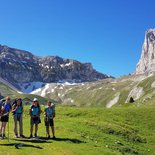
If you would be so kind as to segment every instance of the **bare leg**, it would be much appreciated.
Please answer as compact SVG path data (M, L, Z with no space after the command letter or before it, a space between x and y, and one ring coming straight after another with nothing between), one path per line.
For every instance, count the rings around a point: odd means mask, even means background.
M31 125L30 130L30 135L34 134L33 133L33 125Z
M50 136L49 131L49 126L46 126L46 130L47 136Z
M35 136L37 136L38 128L38 124L35 124Z
M53 136L54 138L55 136L55 130L53 125L51 128Z
M18 134L17 129L17 118L18 117L14 116L14 133L17 137Z
M20 132L20 136L24 135L23 134L23 119L21 114L19 124Z
M5 134L5 131L7 122L3 122L3 127L2 136L6 135Z
M2 136L3 123L4 122L1 122L0 135Z

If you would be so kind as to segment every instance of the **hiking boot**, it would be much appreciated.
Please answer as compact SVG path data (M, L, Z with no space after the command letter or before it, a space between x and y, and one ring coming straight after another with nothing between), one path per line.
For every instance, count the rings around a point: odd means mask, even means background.
M33 137L32 133L29 137L29 138L33 138Z
M18 135L15 135L15 138L18 138Z
M25 136L24 135L20 135L20 138L25 138Z
M2 137L1 135L0 140L4 139L3 135Z
M36 133L34 136L36 139L38 137Z
M47 138L50 139L50 135L48 135Z
M54 137L53 135L52 139L56 139L55 135Z
M0 135L0 138L1 140L5 138L4 137L1 133Z
M3 139L7 138L5 134L1 134L3 135L1 136Z

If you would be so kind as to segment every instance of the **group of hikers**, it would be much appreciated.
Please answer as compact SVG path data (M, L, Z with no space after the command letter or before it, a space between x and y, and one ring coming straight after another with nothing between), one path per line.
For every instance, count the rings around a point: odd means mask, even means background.
M1 101L0 104L0 118L1 122L0 133L0 138L2 139L6 137L5 132L7 123L9 120L9 114L11 111L13 115L14 125L14 130L15 138L20 138L18 137L25 138L24 134L23 133L23 114L24 110L21 98L16 99L12 102L10 97L6 97L6 99ZM34 98L31 105L29 110L30 120L30 134L29 138L33 138L33 137L37 138L38 128L38 126L41 122L40 116L42 112L41 109L39 102L37 98ZM47 101L47 106L44 111L44 123L45 121L46 132L47 138L50 138L50 126L51 128L53 137L51 138L55 139L54 123L55 111L55 107L53 103L51 101ZM19 121L19 133L18 135L17 125ZM35 125L35 131L33 136L33 131Z

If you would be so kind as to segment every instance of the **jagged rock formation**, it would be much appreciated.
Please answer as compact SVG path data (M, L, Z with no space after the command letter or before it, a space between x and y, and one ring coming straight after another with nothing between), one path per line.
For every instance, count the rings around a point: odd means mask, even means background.
M136 72L134 73L139 74L145 74L143 73L150 74L154 74L155 72L155 29L148 29L150 30L146 31L144 43L142 48L142 52L141 57L137 65Z

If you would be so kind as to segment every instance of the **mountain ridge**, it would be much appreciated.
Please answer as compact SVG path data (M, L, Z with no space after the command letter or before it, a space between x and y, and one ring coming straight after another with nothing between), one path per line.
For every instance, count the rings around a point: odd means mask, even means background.
M47 83L63 81L74 82L83 82L94 81L111 77L105 74L98 72L93 68L91 63L82 63L76 60L70 59L64 59L58 56L36 56L31 53L27 51L9 47L4 45L0 45L0 77L9 82L13 85L19 89L20 89L19 84L21 83L36 82L40 82Z

